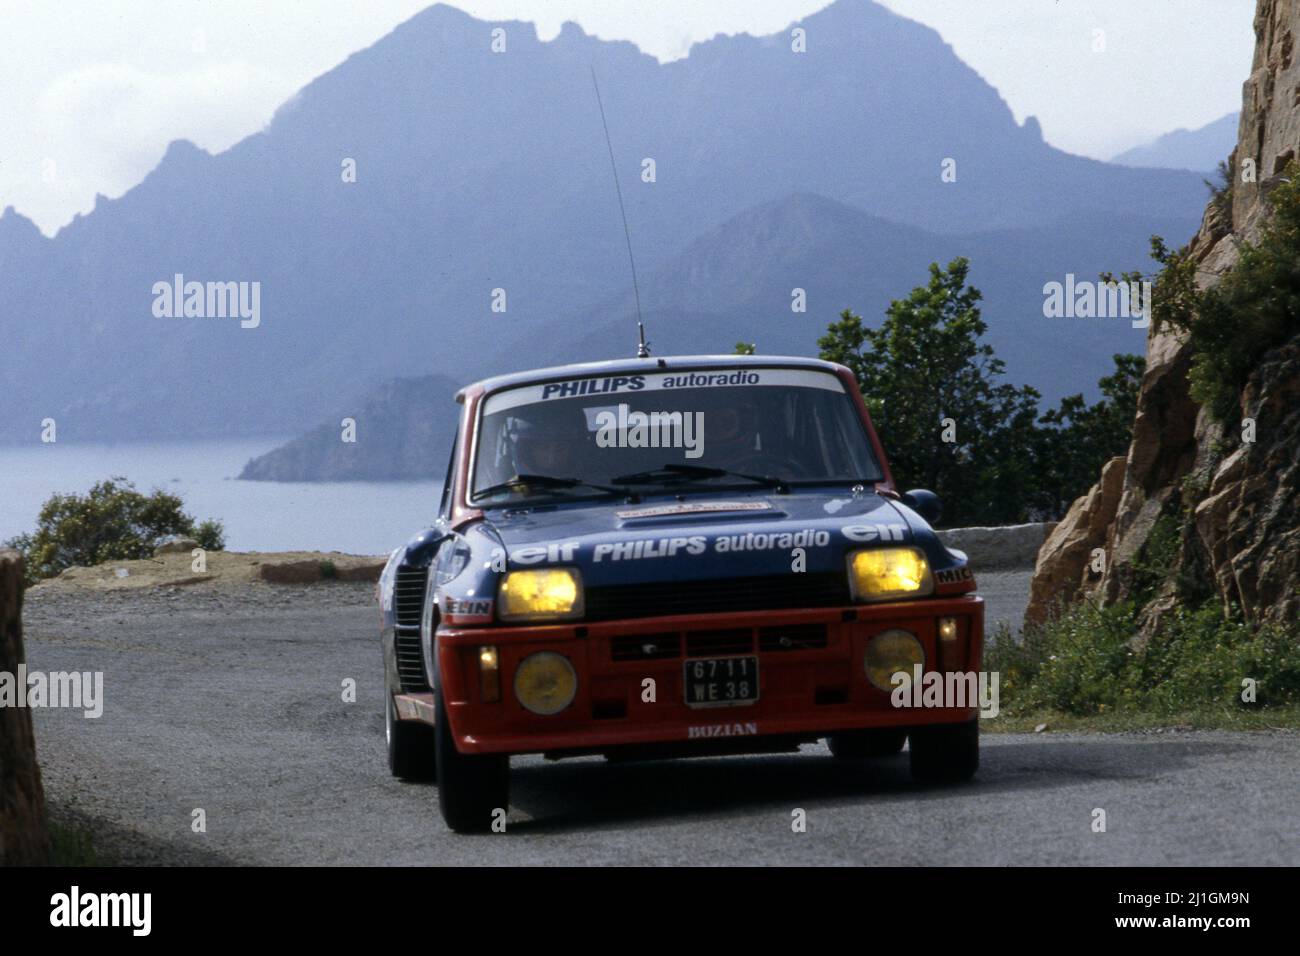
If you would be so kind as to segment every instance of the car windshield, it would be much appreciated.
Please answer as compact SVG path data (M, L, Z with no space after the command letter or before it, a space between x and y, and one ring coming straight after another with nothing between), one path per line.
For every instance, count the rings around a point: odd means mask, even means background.
M522 499L603 496L652 491L660 486L679 491L846 482L873 482L883 477L854 404L836 375L818 369L746 367L737 369L620 374L531 384L492 393L482 403L470 498L477 505L514 504Z

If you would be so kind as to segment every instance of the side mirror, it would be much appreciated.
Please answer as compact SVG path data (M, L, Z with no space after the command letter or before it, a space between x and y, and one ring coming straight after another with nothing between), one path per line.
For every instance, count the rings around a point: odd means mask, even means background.
M941 500L933 492L923 489L914 489L901 495L901 500L932 526L937 524L941 520L943 510Z

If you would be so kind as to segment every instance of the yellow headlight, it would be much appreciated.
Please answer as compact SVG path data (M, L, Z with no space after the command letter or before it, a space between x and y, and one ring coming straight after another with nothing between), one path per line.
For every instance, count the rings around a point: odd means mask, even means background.
M545 716L553 715L567 708L576 695L577 685L576 673L570 661L560 654L548 651L533 654L523 660L516 671L514 685L516 697L520 704L533 713Z
M545 569L514 571L507 574L499 585L498 613L502 620L518 620L577 617L582 613L582 593L581 582L577 571L569 568Z
M900 597L914 597L929 594L934 588L925 554L919 548L879 548L854 552L849 558L849 577L852 596L856 601L877 601Z
M893 691L892 678L894 674L901 671L907 674L908 680L906 685L910 685L915 665L920 664L924 671L924 652L920 641L910 632L899 629L891 629L873 637L867 644L864 660L864 667L867 678L877 688L884 691Z

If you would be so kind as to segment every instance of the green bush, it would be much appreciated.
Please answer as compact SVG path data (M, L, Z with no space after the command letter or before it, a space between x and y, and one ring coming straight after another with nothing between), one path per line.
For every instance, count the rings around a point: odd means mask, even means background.
M220 551L225 549L224 525L216 519L206 519L196 525L194 532L192 536L199 546L208 551Z
M148 497L137 491L132 483L118 476L94 485L86 495L53 495L41 508L35 533L20 535L6 543L25 554L29 581L52 577L71 566L90 566L107 561L152 557L157 540L170 534L191 537L207 550L224 549L224 529L219 521L207 520L197 525L192 517L184 513L181 498L156 489Z
M1221 422L1237 416L1239 396L1250 374L1264 354L1300 332L1300 166L1293 162L1267 199L1271 214L1256 243L1241 243L1239 261L1216 285L1201 291L1196 284L1197 265L1185 247L1171 252L1157 236L1152 241L1153 256L1163 267L1153 289L1153 320L1187 333L1193 356L1189 379L1191 396Z
M1129 646L1136 631L1137 610L1131 602L1104 608L1085 603L1069 607L1060 617L1041 627L1028 629L1019 643L1004 629L987 654L986 668L1000 673L1001 707L1010 714L1048 710L1075 715L1096 715L1107 711L1177 715L1215 708L1284 707L1300 704L1300 623L1254 626L1225 615L1220 607L1211 603L1195 611L1177 610L1140 651ZM1242 702L1243 679L1256 680L1255 703Z

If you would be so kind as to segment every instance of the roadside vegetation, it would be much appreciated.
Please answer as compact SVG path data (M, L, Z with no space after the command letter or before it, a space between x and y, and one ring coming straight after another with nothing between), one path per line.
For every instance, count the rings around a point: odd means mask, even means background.
M994 638L986 654L984 669L999 672L1002 717L1033 722L1054 714L1085 725L1110 724L1119 730L1128 725L1184 723L1194 726L1300 726L1300 623L1253 625L1213 604L1178 612L1145 642L1136 641L1138 607L1130 601L1103 608L1084 601L1065 610L1057 619L1028 631L1017 642L1004 627Z
M28 583L55 576L72 566L92 566L106 561L151 558L158 541L172 535L189 538L208 551L224 550L224 528L218 520L197 521L184 512L181 498L158 489L145 496L124 478L117 477L95 484L87 494L55 494L40 509L36 531L7 540L4 545L24 553Z

